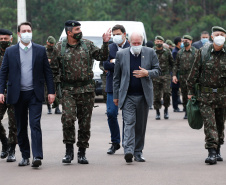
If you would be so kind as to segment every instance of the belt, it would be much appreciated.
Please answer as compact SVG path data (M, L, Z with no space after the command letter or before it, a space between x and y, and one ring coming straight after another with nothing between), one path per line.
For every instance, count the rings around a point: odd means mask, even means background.
M77 82L71 83L67 82L63 82L63 86L68 87L76 87L74 88L85 86L89 84L91 84L95 82L92 80L88 80L86 81Z
M219 93L226 92L226 87L216 88L202 87L201 88L201 92L206 93Z

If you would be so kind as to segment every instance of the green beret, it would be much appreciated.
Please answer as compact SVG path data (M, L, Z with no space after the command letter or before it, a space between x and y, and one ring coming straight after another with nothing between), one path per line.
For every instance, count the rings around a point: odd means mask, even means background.
M164 41L164 38L161 36L157 36L156 35L155 40L160 40Z
M213 28L212 26L212 32L214 32L218 31L226 33L226 30L223 28L218 26L214 26Z
M81 24L77 21L73 20L69 20L65 22L65 27L72 27L81 26Z
M55 44L56 42L55 38L53 36L49 36L47 39L47 43L48 42L52 44Z
M0 29L0 35L10 35L10 36L14 34L10 31L6 29Z
M185 35L184 34L183 39L187 39L192 40L194 39L189 35Z
M166 40L166 42L165 43L172 46L174 45L172 41L170 40Z

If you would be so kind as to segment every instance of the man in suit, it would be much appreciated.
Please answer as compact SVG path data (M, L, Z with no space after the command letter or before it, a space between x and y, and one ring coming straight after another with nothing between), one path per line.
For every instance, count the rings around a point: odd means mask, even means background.
M107 153L108 154L114 154L116 150L120 149L120 133L118 121L117 117L118 113L118 106L115 105L113 101L113 78L115 62L115 58L117 51L119 51L130 46L129 42L126 39L126 31L123 25L115 25L112 29L113 39L113 43L109 45L109 55L108 59L104 63L104 69L108 71L107 76L106 90L107 94L107 109L108 123L111 134L111 139L112 145L109 149Z
M18 27L18 35L21 41L17 45L7 48L4 57L0 73L0 103L5 103L4 95L4 91L6 87L6 81L8 77L7 90L7 104L13 104L15 108L15 114L17 125L17 135L18 143L22 155L22 159L18 166L25 166L30 164L29 160L30 156L30 147L27 128L28 124L28 111L29 113L29 119L31 131L32 149L33 156L32 167L39 167L43 158L42 143L42 134L40 124L42 109L42 103L44 100L44 82L46 81L48 92L48 98L50 105L55 100L55 93L52 73L49 64L45 48L32 42L32 25L28 22L23 22Z
M137 32L133 32L130 36L129 40L131 47L124 49L116 53L116 59L114 71L113 84L113 96L115 105L122 109L122 112L124 124L124 142L123 140L125 159L127 163L132 162L134 155L135 161L142 162L146 162L142 155L142 151L144 147L144 143L146 127L149 109L152 105L153 101L153 89L152 78L158 77L161 71L159 65L158 59L156 54L154 50L146 47L142 47L143 39L143 35Z
M197 49L200 49L202 47L204 47L202 46L209 42L210 36L208 32L207 31L203 31L201 34L201 40L195 42L191 45Z

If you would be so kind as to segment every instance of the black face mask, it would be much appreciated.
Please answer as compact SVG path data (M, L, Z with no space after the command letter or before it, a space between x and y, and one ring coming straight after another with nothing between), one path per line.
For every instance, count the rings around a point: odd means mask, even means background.
M52 48L53 50L53 46L47 45L47 49L51 50Z
M156 44L157 49L158 48L162 48L163 46L163 44Z
M191 44L188 42L184 42L184 46L187 47Z
M74 40L75 39L79 41L82 37L82 32L80 32L73 35Z
M4 50L11 45L11 42L9 41L0 41L0 48L2 48Z

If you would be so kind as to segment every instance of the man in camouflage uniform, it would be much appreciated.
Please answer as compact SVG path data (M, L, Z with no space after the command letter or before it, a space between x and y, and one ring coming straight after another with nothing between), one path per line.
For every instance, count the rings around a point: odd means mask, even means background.
M88 164L88 161L85 156L85 150L90 146L88 142L90 138L90 125L95 95L95 84L93 78L93 73L92 69L93 63L93 59L100 61L107 60L109 53L108 46L108 42L111 36L110 28L107 33L103 34L103 39L104 43L101 49L97 47L90 41L82 38L82 33L80 27L81 25L78 21L70 20L65 23L65 30L67 35L67 39L63 41L56 44L56 49L54 53L55 58L51 64L52 69L55 77L59 74L59 70L61 75L62 95L62 104L63 112L61 120L63 127L63 141L66 145L66 154L62 161L64 163L71 163L71 160L73 160L74 156L73 144L75 143L75 122L78 117L78 139L77 146L79 147L78 154L78 163L83 164Z
M170 87L171 79L170 72L172 71L173 63L173 58L169 49L163 47L164 39L162 36L156 36L155 39L155 45L154 49L157 55L159 60L159 64L162 72L160 77L158 78L153 79L154 93L154 108L156 111L156 120L160 120L160 113L159 109L161 109L162 103L161 105L161 100L163 94L163 99L164 103L163 104L165 108L164 111L164 119L168 119L169 118L168 113L168 108L170 105L170 98L171 92Z
M184 47L178 52L173 69L173 83L177 84L178 80L181 81L180 82L180 86L182 94L183 101L183 105L185 112L185 114L184 119L188 119L187 118L186 106L188 101L187 96L188 94L186 82L190 71L193 64L196 56L197 56L198 50L192 46L191 46L193 38L189 35L184 35L183 37ZM178 73L179 79L176 78L177 73Z
M219 161L224 161L220 154L220 147L224 142L224 125L226 117L226 45L224 45L225 42L226 30L221 27L215 26L212 29L212 33L211 37L214 42L205 45L199 50L193 66L187 81L188 91L188 100L195 94L194 85L199 82L200 92L198 96L199 106L204 125L205 141L206 142L205 147L209 153L208 157L204 163L215 164Z
M15 149L17 142L17 133L16 122L14 112L14 106L12 105L6 104L6 101L4 104L0 104L0 138L2 143L2 147L1 158L3 159L7 157L7 162L12 162L16 161L15 153ZM13 38L12 37L12 32L8 30L4 29L0 29L0 65L1 67L6 48L10 46L12 42ZM6 112L7 110L8 115L9 135L7 140L6 133L1 121L3 120L4 115ZM6 97L6 93L5 91L5 95Z
M172 52L172 51L175 47L175 45L172 41L168 39L168 41L167 39L165 43L169 46L170 51Z
M45 47L46 47L46 51L49 63L51 63L52 57L53 59L53 54L54 48L56 41L54 37L53 36L49 36L47 39ZM61 114L61 112L59 108L59 99L57 98L55 98L55 100L53 104L53 108L55 108L55 114ZM52 111L51 106L48 102L48 100L47 89L45 85L46 99L48 111L48 114L52 114ZM56 86L56 79L55 81L55 88Z

